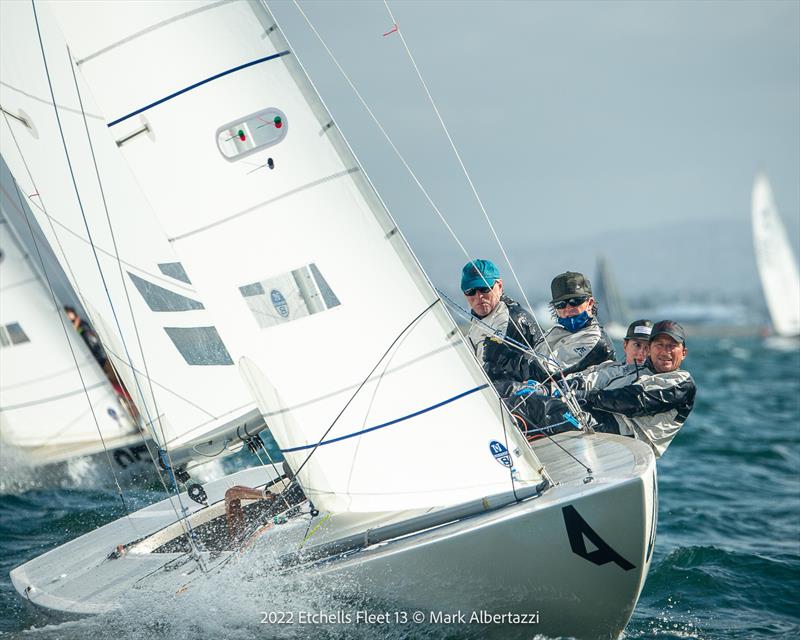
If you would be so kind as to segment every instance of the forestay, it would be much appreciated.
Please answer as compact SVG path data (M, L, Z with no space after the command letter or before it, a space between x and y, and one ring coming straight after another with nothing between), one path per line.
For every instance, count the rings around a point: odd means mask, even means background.
M180 263L137 185L81 79L73 75L72 62L61 33L46 5L23 2L0 3L2 94L3 116L0 122L2 153L48 240L68 276L125 385L162 446L177 453L185 447L192 453L220 453L225 442L201 447L211 433L247 428L255 432L263 422L201 298L191 283L194 274ZM60 127L53 107L48 72L60 120ZM100 180L94 169L95 154Z
M765 176L759 174L754 184L752 196L752 224L756 259L764 293L774 330L777 334L785 336L800 336L800 279L797 263L790 247L786 232L775 205L769 183Z
M266 7L256 3L53 4L53 10L116 141L135 136L120 147L235 360L246 356L242 367L278 442L299 476L305 491L319 508L338 511L382 511L448 505L539 483L541 479L534 454L501 410L500 402L296 59ZM135 135L146 123L149 134Z

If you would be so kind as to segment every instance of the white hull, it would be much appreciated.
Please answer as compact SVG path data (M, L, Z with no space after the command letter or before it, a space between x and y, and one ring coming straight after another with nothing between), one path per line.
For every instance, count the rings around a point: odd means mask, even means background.
M530 637L536 633L592 638L618 637L632 613L647 575L655 536L656 512L655 460L647 447L634 440L606 435L565 434L557 437L563 445L592 468L591 482L576 463L550 442L538 443L537 452L553 476L556 486L533 498L364 547L360 550L302 563L300 570L321 578L324 584L348 585L348 592L401 610L466 614L468 621L473 612L537 615L536 625L487 624L480 634ZM88 534L18 568L10 574L18 593L40 606L74 614L98 613L112 609L137 580L152 572L153 587L174 592L192 584L188 554L149 552L170 536L158 533L174 521L174 512L165 501ZM220 498L229 485L264 483L264 469L250 469L205 486L211 504ZM117 543L139 539L146 531L153 533L116 560L105 560ZM335 523L322 535L329 541L348 532ZM260 537L254 546L272 545L277 526ZM180 562L188 559L182 571L159 571L167 562ZM210 565L223 564L230 553L206 557ZM184 497L183 504L201 517L204 510ZM307 527L296 527L301 540ZM473 622L468 628L478 630L481 622ZM265 574L275 568L264 566Z

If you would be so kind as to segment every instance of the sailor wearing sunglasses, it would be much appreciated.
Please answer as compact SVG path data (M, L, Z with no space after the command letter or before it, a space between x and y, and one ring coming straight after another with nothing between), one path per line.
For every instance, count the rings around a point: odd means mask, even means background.
M484 344L486 337L498 333L521 345L525 349L530 349L541 337L541 332L529 314L515 301L503 293L503 282L498 269L491 260L477 259L467 263L462 269L461 288L470 307L472 316L466 339L475 351L477 359L485 368L484 353ZM504 345L500 345L501 350L512 349ZM487 373L494 382L494 376L487 370ZM496 375L502 375L503 371L497 371Z
M552 306L557 322L533 348L534 354L513 353L496 341L487 340L484 358L488 364L487 371L503 370L509 377L496 379L490 374L500 395L511 395L529 380L544 382L560 377L560 371L567 375L615 358L613 344L595 317L595 301L592 296L591 283L583 274L568 271L555 277L551 282Z

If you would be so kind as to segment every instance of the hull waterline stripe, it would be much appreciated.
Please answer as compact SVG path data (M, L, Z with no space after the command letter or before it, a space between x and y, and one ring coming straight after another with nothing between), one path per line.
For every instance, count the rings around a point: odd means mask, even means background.
M281 52L252 61L227 70L193 84L132 112L113 121L107 124L109 128L124 121L136 115L152 108L203 85L225 76L258 64L279 58L290 53L290 51L286 50Z
M390 426L436 409L450 403L488 387L488 384L484 384L459 394L436 404L379 425L321 442L317 444L312 444L285 449L281 449L282 453L294 452L304 450L337 442Z

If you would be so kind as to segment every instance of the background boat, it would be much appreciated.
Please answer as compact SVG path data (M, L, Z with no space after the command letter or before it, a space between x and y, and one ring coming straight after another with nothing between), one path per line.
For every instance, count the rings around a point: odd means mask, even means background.
M773 330L776 335L786 338L800 338L800 276L796 259L792 251L786 232L775 205L768 179L762 174L755 179L752 195L752 221L753 237L757 266Z

